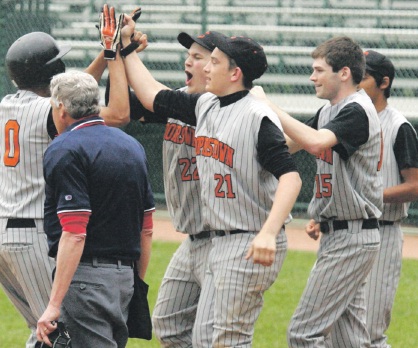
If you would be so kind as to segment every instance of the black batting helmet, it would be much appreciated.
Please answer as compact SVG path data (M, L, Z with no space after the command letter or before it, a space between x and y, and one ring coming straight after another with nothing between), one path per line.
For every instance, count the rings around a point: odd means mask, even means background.
M32 32L21 37L14 42L9 48L5 58L8 74L11 80L20 88L27 88L48 85L52 76L65 71L65 65L61 59L71 48L69 45L59 47L53 37L46 33L42 32Z

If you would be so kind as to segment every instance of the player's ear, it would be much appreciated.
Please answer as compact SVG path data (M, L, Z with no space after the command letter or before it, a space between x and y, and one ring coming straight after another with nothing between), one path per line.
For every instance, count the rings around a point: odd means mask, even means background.
M239 79L243 80L243 74L241 68L237 67L234 68L230 70L231 75L231 81L234 82L241 80Z
M387 88L390 84L390 80L388 76L384 76L380 85L379 88L383 90Z
M346 67L341 68L339 72L341 77L342 81L346 81L352 76L351 73L351 69L349 67L345 66Z

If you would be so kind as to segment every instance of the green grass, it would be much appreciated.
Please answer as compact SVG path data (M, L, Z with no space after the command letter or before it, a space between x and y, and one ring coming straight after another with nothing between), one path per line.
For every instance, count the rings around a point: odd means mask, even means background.
M258 348L286 348L286 329L291 316L297 304L306 282L310 270L315 260L315 254L308 252L289 251L283 267L278 279L265 295L265 305L256 326L253 347ZM404 260L401 279L394 307L392 323L388 332L389 342L393 347L412 348L418 348L418 291L416 291L418 282L418 260ZM23 347L29 332L23 320L6 297L0 290L0 338L1 346L14 348ZM154 305L159 285L171 256L177 247L178 243L159 242L155 241L153 245L152 257L146 279L150 286L149 299L150 307ZM127 348L160 347L155 339L148 341L130 339Z

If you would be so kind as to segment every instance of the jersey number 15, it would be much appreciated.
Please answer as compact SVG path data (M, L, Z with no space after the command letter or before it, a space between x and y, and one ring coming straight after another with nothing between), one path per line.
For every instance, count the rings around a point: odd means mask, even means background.
M315 197L318 198L327 197L331 197L332 195L332 174L316 174L315 179L316 188L316 192Z

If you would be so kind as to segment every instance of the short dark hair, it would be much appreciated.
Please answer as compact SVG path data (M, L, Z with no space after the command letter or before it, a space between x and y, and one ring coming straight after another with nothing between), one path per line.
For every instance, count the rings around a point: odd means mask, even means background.
M249 78L243 73L243 84L245 89L252 89L253 87L253 81ZM239 67L238 66L235 60L232 58L228 56L227 55L229 62L229 70Z
M372 71L370 71L366 69L366 73L372 77L375 81L377 87L380 87L383 82L384 76L378 72ZM391 82L390 84L384 91L384 95L387 100L390 96L391 88Z
M366 63L366 72L375 79L377 87L380 87L383 81L384 77L388 77L389 83L387 87L384 91L384 97L389 98L390 96L391 88L395 75L395 68L392 62L389 58L382 54L373 50L368 50L364 52Z
M337 72L344 67L350 68L354 83L359 84L363 79L365 71L365 59L363 51L358 44L352 39L346 36L332 38L319 45L311 54L312 58L324 58L327 64L331 65L333 72Z

